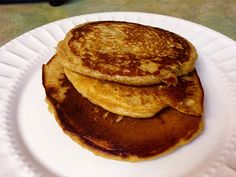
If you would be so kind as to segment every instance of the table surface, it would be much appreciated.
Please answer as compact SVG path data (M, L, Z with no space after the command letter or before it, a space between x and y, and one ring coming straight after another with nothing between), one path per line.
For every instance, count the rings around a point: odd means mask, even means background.
M50 4L46 2L34 3L14 4L0 5L0 46L20 35L32 29L50 22L68 17L97 12L114 11L130 11L147 12L172 16L174 16L201 24L219 32L235 40L236 40L236 0L196 0L192 1L186 0L118 0L114 1L110 0L70 0L61 6L54 7L49 5Z

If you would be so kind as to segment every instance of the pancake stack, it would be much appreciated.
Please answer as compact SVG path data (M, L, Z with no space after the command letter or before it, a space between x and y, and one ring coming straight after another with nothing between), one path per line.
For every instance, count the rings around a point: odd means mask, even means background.
M68 32L64 40L59 42L56 53L47 64L43 65L43 84L50 110L54 113L55 118L66 134L82 146L103 157L128 161L139 161L161 156L168 153L189 142L199 135L203 129L203 90L195 66L197 55L196 50L190 42L177 34L161 29L128 22L104 21L83 24L77 26Z

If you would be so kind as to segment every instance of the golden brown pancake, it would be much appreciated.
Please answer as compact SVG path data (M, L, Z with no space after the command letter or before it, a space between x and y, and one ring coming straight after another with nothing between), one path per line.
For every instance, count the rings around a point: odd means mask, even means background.
M77 90L81 94L88 99L93 103L100 106L105 109L113 113L125 116L130 116L136 118L148 118L153 116L164 108L169 106L181 112L198 116L202 115L203 109L203 92L200 81L196 72L196 71L190 73L186 75L179 77L178 82L175 86L173 85L169 86L165 84L161 84L153 86L130 86L102 80L82 75L76 72L70 70L64 67L65 74L69 80Z
M102 22L93 22L80 25L72 29L66 36L64 40L59 43L57 52L63 59L63 65L69 69L79 73L99 79L104 80L112 81L129 85L151 85L163 82L167 83L168 85L175 84L177 76L181 76L193 71L197 55L196 51L191 43L177 34L161 29L134 23L111 21L104 21Z
M136 119L129 117L124 117L111 113L92 103L78 92L73 86L64 74L63 68L60 63L60 57L54 57L45 65L43 65L43 85L45 89L47 100L51 109L52 110L57 121L67 135L68 135L75 141L84 147L90 150L96 154L108 158L130 161L139 161L164 155L187 143L188 143L201 133L203 126L203 121L201 116L196 116L185 114L168 107L163 110L151 118L147 119Z

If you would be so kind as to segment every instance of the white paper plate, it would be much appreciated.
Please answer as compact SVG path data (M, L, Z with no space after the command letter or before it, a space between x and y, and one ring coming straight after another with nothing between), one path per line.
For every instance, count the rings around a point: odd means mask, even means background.
M53 177L51 176L82 177L149 177L212 177L235 176L236 162L236 83L236 45L234 41L215 31L191 22L167 16L143 13L125 12L117 12L113 13L101 13L78 16L54 22L43 26L24 34L5 45L0 50L0 106L1 110L0 125L0 176L23 176L27 177L32 176ZM47 111L47 105L44 100L45 94L42 86L41 73L42 64L47 62L53 54L58 41L62 39L67 31L76 25L86 21L114 20L134 22L163 28L179 34L186 38L194 44L199 55L197 67L205 92L205 129L202 135L191 143L164 157L154 160L136 163L123 162L105 159L94 155L73 142L68 136L64 134L51 114Z

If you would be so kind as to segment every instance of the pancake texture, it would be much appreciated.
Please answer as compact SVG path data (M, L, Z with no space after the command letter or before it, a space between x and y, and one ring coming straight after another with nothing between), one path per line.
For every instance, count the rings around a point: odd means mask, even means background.
M54 56L46 65L43 65L43 85L45 89L47 101L57 121L67 135L68 135L75 141L96 154L108 158L130 161L140 161L164 155L173 151L177 148L189 142L199 135L203 128L203 121L201 116L196 116L182 113L172 108L168 107L162 110L154 116L148 119L136 119L124 116L124 117L107 111L101 107L94 104L84 97L78 92L67 78L64 72L63 66L61 65L63 58L57 57Z
M133 23L113 21L103 21L101 22L91 22L77 26L68 33L63 41L59 43L57 50L58 55L59 55L66 60L63 60L63 64L66 68L84 75L90 76L98 79L116 82L129 85L153 85L159 83L165 83L168 85L176 84L178 76L184 75L194 70L195 62L197 58L197 54L195 48L189 41L174 33L158 28Z
M202 115L203 109L203 92L200 81L195 70L187 75L185 75L180 77L178 82L175 86L173 85L169 86L165 85L145 86L141 87L124 85L112 82L101 80L87 76L82 75L68 69L64 67L64 72L69 80L77 90L78 92L95 104L100 106L109 111L113 113L125 116L130 116L136 118L148 118L153 116L164 108L169 106L183 113L190 114L198 116Z

